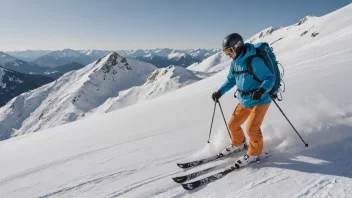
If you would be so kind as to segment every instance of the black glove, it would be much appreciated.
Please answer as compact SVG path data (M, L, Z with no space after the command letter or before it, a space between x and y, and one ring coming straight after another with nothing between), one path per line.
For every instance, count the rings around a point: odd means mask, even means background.
M218 92L214 92L212 95L212 98L214 102L217 102L218 100L222 95L220 91L216 91Z
M251 95L253 96L251 96L253 100L260 100L263 94L266 92L265 89L261 88L259 88Z

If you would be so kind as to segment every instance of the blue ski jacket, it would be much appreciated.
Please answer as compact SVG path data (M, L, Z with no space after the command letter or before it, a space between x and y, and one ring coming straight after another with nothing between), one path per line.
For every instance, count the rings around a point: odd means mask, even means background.
M249 43L244 44L244 49L238 57L232 61L226 82L223 84L219 90L222 95L224 94L236 85L240 92L247 92L255 90L259 88L263 88L266 92L260 100L253 100L250 95L242 96L239 92L238 97L240 103L243 107L248 108L258 105L267 104L271 102L271 99L268 94L274 85L275 81L275 78L271 71L269 70L262 59L258 57L252 58L252 67L253 73L263 82L261 83L253 79L248 72L242 73L234 73L248 70L247 69L247 59L248 57L256 54L256 51L254 45Z

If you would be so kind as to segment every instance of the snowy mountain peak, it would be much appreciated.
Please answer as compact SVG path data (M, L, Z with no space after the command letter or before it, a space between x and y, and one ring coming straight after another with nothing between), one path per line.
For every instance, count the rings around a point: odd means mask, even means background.
M193 81L197 81L201 79L198 77L191 71L182 67L171 65L166 68L161 68L157 70L150 74L145 84L143 85L154 84L157 82L160 86L160 84L164 84L168 85L170 81L177 81L177 83L181 84L185 83L188 84L188 82Z
M259 38L265 38L263 37L273 34L271 33L275 31L275 30L272 26L266 29L261 32L260 31Z
M0 130L3 134L2 137L9 137L37 131L44 128L48 128L74 121L80 116L104 103L107 98L116 97L119 91L125 90L131 87L141 85L145 82L149 74L157 68L150 64L127 58L121 56L114 51L106 56L94 62L79 70L66 73L66 74L52 83L48 84L30 92L25 93L11 100L7 105L0 109L0 123L9 123L4 129L0 124ZM12 117L15 116L16 120Z
M75 50L69 49L62 49L64 50L60 50L54 51L48 54L48 56L64 57L78 57L82 55L83 54Z
M169 92L174 91L185 86L200 80L193 72L182 67L172 65L165 68L161 68L156 70L149 75L146 81L143 85L139 86L135 86L126 90L120 91L117 97L112 97L108 99L105 103L101 105L97 108L90 111L87 115L97 113L104 113L127 107L128 106L138 103L142 101L149 100L157 97Z
M311 18L315 17L316 16L312 16L308 15L309 16L306 16L300 20L299 21L299 22L295 24L295 26L299 26L306 22L307 21Z
M182 58L186 57L186 54L182 52L179 52L175 50L173 52L168 55L168 57L169 59L178 58L178 59L184 57Z
M181 72L174 73L177 67L172 65L165 68L158 69L151 73L148 77L146 84L150 84L153 83L159 79L164 78L172 78L174 76L179 74Z
M89 50L84 50L80 52L87 55L89 55L95 52L96 51L91 49Z
M117 53L116 52L112 52L106 56L97 60L95 63L95 65L99 64L100 62L101 69L103 73L110 73L111 71L114 73L118 72L117 71L116 69L125 70L132 70L132 69L129 65L126 58L121 56ZM102 62L101 64L101 60L105 60Z
M270 35L276 30L275 28L271 26L271 27L265 29L255 35L248 40L248 42L253 43L260 39L264 38Z

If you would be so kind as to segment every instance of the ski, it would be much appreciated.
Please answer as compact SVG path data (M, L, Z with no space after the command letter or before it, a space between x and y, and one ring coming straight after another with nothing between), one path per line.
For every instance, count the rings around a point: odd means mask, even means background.
M187 190L192 190L202 186L204 186L210 183L223 177L231 172L247 167L256 163L252 163L240 168L237 164L227 168L224 170L207 177L204 178L193 182L182 184L182 187ZM256 161L259 162L260 162L270 157L270 151L269 151L267 152L266 152L260 156L260 160Z
M199 176L207 173L215 169L218 166L215 166L202 170L192 173L191 173L187 175L176 177L171 178L177 183L183 183L183 182L191 180Z
M177 163L177 165L181 168L188 168L197 166L210 162L221 159L222 158L226 156L221 153L218 154L204 159L196 160L191 162L181 163ZM225 155L228 156L229 156L235 153L239 153L240 152L246 150L247 147L244 148L246 149L238 149L234 151L234 152L229 155Z

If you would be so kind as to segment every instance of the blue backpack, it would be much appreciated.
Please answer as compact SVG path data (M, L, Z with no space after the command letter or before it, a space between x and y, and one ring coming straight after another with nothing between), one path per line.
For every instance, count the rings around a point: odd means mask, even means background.
M281 101L283 97L279 98L278 99L278 94L279 92L281 96L281 91L280 87L281 85L281 81L284 85L283 79L282 81L283 76L283 72L281 76L281 74L278 66L279 64L282 66L276 59L276 57L272 49L267 42L262 42L254 44L256 50L256 54L251 56L247 58L247 64L248 72L253 79L261 83L262 83L262 81L254 75L252 68L252 60L254 57L258 57L262 59L265 63L269 70L274 74L275 78L275 83L271 91L269 92L270 96Z

